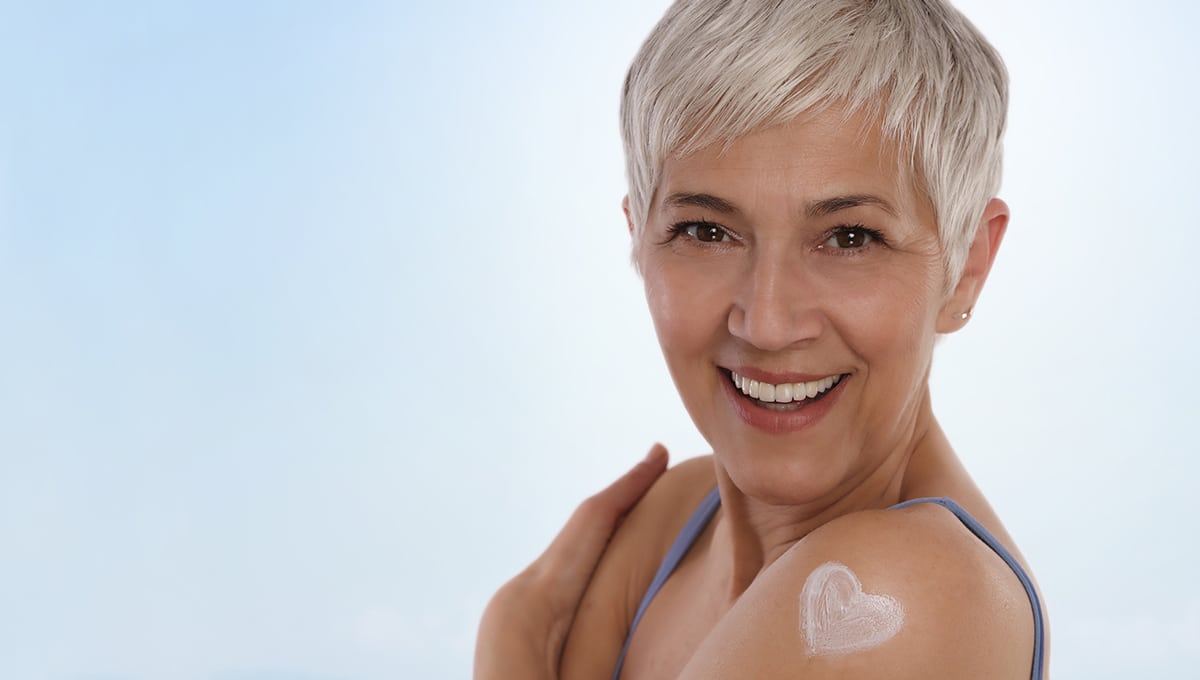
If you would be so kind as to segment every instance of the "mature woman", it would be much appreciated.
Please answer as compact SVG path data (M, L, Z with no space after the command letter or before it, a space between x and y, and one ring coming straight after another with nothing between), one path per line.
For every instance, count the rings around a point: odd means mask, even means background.
M1006 73L996 53L965 18L939 0L679 0L656 27L631 66L621 104L629 183L625 214L660 344L681 398L714 453L663 472L666 452L655 450L643 465L582 507L547 553L492 600L480 631L476 677L609 678L1043 678L1046 649L1043 613L1025 561L954 453L931 410L928 381L935 340L967 325L1007 226L1009 209L997 199L1006 99Z

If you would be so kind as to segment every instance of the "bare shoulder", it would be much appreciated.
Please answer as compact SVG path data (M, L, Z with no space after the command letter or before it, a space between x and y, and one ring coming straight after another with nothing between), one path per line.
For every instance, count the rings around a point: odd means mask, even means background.
M686 460L667 470L632 510L619 527L602 559L600 568L611 562L623 568L630 568L629 561L641 564L653 563L654 570L676 536L701 501L716 485L711 454Z
M697 505L715 486L715 475L711 454L685 460L666 471L629 515L621 530L635 530L634 536L641 534L646 528L654 528L673 536L686 521ZM677 523L673 530L662 525Z
M567 638L560 667L560 677L566 680L610 678L636 609L663 557L691 514L716 483L711 455L686 460L667 470L623 521L601 559L585 593Z
M1022 583L1006 563L948 510L930 503L898 510L870 511L843 516L808 535L762 572L698 650L681 678L817 678L852 677L860 679L961 678L1016 680L1031 677L1034 631L1032 608Z

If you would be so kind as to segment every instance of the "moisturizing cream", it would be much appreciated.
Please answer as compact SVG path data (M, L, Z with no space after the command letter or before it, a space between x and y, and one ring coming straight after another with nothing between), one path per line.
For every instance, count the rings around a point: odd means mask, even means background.
M847 566L837 562L828 562L816 568L807 579L800 595L800 624L806 639L809 656L851 654L876 647L895 636L903 626L904 612L902 605L896 598L887 595L863 593L860 581Z

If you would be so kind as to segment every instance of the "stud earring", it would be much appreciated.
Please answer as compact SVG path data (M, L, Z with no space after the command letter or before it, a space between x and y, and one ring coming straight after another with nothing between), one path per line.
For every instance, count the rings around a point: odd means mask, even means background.
M972 311L968 309L967 311L961 312L958 316L959 319L965 321L971 317Z

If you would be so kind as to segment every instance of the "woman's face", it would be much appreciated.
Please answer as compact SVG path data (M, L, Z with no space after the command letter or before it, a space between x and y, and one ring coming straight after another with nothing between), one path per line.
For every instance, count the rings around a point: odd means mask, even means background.
M929 416L926 387L938 315L947 313L941 251L931 206L900 174L893 149L883 144L877 129L854 117L843 123L840 110L751 134L722 149L721 144L665 163L637 252L652 316L669 369L688 411L736 486L747 494L769 502L800 504L864 479L887 458L910 451Z

